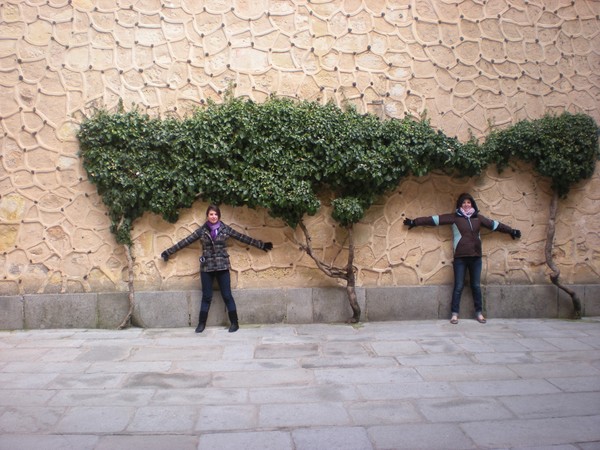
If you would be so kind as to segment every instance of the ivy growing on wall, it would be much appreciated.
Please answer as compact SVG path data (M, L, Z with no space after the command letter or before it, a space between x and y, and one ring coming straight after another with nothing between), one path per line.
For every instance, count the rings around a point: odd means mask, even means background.
M473 140L463 143L434 129L427 120L410 118L381 121L374 116L328 104L272 98L262 104L234 98L220 104L210 103L184 120L150 118L137 110L100 111L82 123L78 134L84 166L92 183L96 184L110 215L112 230L118 242L131 249L131 224L146 212L157 213L170 223L177 220L180 209L190 207L196 199L235 206L261 207L293 228L300 227L307 239L299 245L327 275L345 280L354 321L359 321L360 313L354 290L352 226L362 218L377 196L393 189L408 175L422 176L432 171L443 171L449 175L474 176L493 163L503 166L513 157L532 162L541 175L550 177L558 194L564 196L573 184L592 175L598 154L598 127L589 116L568 114L518 123L507 129L492 133L482 145ZM319 194L325 191L332 195L333 217L347 232L348 262L340 267L322 259L313 251L303 217L316 214L320 206Z

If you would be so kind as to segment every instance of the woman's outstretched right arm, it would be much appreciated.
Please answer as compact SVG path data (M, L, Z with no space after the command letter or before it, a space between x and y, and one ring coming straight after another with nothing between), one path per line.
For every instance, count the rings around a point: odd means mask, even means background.
M165 262L168 261L169 257L176 252L181 249L191 244L200 238L202 233L202 228L198 228L197 230L171 247L167 249L161 253L161 257Z

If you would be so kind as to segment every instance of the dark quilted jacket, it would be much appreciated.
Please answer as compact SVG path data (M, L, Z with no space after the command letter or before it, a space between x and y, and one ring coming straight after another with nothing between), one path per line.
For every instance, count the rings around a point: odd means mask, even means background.
M165 251L168 256L200 239L202 244L202 255L200 258L200 271L205 272L210 272L230 269L230 265L229 256L226 249L226 240L231 237L245 244L251 245L260 249L264 249L264 243L260 241L238 232L229 226L221 222L216 238L213 240L210 234L210 230L206 223L191 234L174 245Z

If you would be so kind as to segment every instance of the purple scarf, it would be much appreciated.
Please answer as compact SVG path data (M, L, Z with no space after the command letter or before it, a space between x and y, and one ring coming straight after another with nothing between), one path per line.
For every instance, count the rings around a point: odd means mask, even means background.
M211 234L211 236L213 240L216 238L218 231L219 227L221 226L221 222L219 221L214 224L207 222L207 226L209 227Z

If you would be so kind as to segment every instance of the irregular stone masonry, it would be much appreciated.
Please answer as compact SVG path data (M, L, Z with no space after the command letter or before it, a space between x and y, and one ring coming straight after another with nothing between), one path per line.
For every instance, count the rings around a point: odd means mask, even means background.
M75 136L79 122L97 108L114 108L120 98L154 115L183 117L206 100L222 101L226 91L261 102L271 94L315 101L348 102L384 118L427 114L433 125L461 139L484 136L491 128L559 111L584 112L599 120L600 4L592 0L500 0L428 1L424 0L214 1L6 0L0 3L0 196L0 295L125 290L125 255L110 233L104 206L82 168ZM479 179L458 180L439 175L408 179L372 208L356 229L358 282L362 287L451 283L451 251L448 230L405 230L402 217L449 212L458 193L471 190L485 213L523 230L523 240L516 242L504 236L485 237L485 275L488 283L528 284L548 282L543 252L550 190L546 181L536 176L529 167L519 166L499 174L491 169ZM245 232L275 243L275 251L265 254L234 245L232 251L236 287L332 286L297 248L294 233L261 211L224 207L224 220ZM597 283L600 268L599 173L575 189L560 205L555 258L567 283ZM206 204L198 204L173 226L152 215L141 218L134 229L137 288L148 290L197 287L197 248L183 251L166 266L159 258L160 251L191 231L203 218ZM322 213L307 220L317 246L330 261L335 259L344 234L330 221L326 204Z

